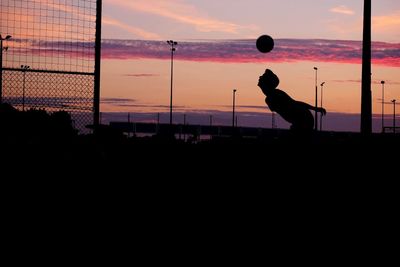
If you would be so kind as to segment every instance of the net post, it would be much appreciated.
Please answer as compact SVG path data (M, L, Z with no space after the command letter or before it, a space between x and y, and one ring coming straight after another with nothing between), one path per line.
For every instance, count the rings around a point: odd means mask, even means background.
M94 90L94 101L93 105L94 111L94 116L93 120L95 133L98 128L99 124L100 112L100 85L101 51L101 40L102 18L102 0L97 0L96 5L97 5L96 16L96 22L95 55L95 67Z

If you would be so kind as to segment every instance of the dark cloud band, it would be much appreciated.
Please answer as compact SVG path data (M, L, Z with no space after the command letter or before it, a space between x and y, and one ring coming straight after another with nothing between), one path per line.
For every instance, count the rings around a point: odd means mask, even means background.
M180 42L175 55L176 60L229 63L285 62L308 61L361 64L362 45L361 41L329 40L305 39L279 39L275 40L275 49L269 53L265 54L258 52L255 46L255 40L247 40L194 41ZM169 49L165 42L157 41L127 40L105 40L103 43L103 58L110 59L170 59ZM400 67L400 43L393 43L374 42L372 50L373 63L376 64L396 67Z

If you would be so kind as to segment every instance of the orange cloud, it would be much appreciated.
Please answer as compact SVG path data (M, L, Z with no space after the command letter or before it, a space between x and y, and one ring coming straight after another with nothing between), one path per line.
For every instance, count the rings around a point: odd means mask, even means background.
M28 13L26 8L22 8L21 6L15 6L12 10L8 10L6 5L4 12L2 9L2 20L8 21L12 21L15 23L8 23L8 29L15 39L24 40L19 42L19 47L22 48L30 45L32 39L38 40L39 39L44 41L57 39L60 40L66 40L64 39L83 41L85 40L84 34L94 33L94 29L88 29L83 27L84 22L94 22L96 18L94 9L89 9L82 7L63 4L53 1L37 0L29 0L35 4L35 8ZM63 18L67 16L72 19L64 23ZM47 10L47 14L43 12Z
M129 25L122 22L109 17L103 17L103 24L113 26L118 27L127 31L141 38L148 39L163 39L159 35L154 33L148 32L142 29L135 27Z
M250 30L255 30L256 26L244 26L229 22L219 20L211 18L206 15L202 14L193 6L178 0L155 0L151 1L145 0L125 1L117 0L113 0L109 2L112 4L122 6L137 11L151 14L171 19L180 23L187 24L195 27L199 32L216 32L237 33L241 30L245 29Z
M46 0L30 0L32 1L42 5L44 5L50 8L51 9L65 12L70 14L74 17L76 17L85 20L91 21L95 21L96 17L94 12L91 12L94 14L87 14L82 12L83 8L74 5L70 5L57 3L53 3Z
M398 11L390 15L382 16L377 16L373 17L373 27L378 30L390 30L394 29L398 30L400 27L400 11Z

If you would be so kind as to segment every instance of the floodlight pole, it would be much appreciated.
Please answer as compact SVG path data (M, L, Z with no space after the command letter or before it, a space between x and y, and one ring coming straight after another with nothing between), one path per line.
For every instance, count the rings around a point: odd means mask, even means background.
M168 44L171 46L171 71L170 88L170 115L169 113L170 119L170 126L172 126L173 121L172 117L173 101L173 65L174 53L176 50L175 46L179 45L178 44L177 42L172 40L168 40L167 43Z
M234 130L235 126L235 109L236 95L237 89L233 89L233 98L232 113L232 127Z
M381 82L382 88L382 103L381 107L382 105L381 110L382 108L381 115L381 121L382 129L382 133L384 133L384 89L385 81L382 80Z
M26 75L26 71L31 67L26 65L21 65L21 68L23 72L23 82L22 99L22 110L25 111L25 91Z
M3 38L0 33L0 104L2 104L2 87L3 89L2 82L3 64L3 59L2 54L3 56L3 50L7 50L9 48L3 48L3 41L6 40L10 39L13 36L7 35L7 36Z
M393 132L395 135L396 131L396 101L394 98L391 102L393 103Z
M317 110L318 106L318 68L316 67L314 67L315 73L315 109L315 114L314 118L315 122L315 131L318 131L318 114Z
M320 105L322 109L323 107L323 87L325 83L326 82L322 82L321 85L321 94ZM320 131L324 130L323 129L323 115L321 111L320 116Z

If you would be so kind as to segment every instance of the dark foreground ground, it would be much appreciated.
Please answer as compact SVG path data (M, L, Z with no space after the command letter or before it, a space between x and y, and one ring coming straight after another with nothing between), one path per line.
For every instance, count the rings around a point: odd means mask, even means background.
M311 233L317 236L316 244L322 244L318 239L330 241L336 239L345 245L344 240L358 231L363 240L369 239L371 228L379 228L379 233L387 230L387 225L394 222L398 200L399 158L399 137L375 135L367 138L358 135L332 134L302 138L291 136L261 139L235 137L219 138L197 143L185 143L160 136L149 138L126 138L120 135L99 134L93 135L58 138L7 137L1 139L1 164L4 206L10 209L11 224L19 226L23 230L37 220L42 228L66 223L66 227L58 227L67 234L72 225L86 232L95 228L93 240L104 239L103 231L110 231L124 237L129 232L143 234L148 238L149 233L159 237L171 233L167 240L174 240L176 232L195 242L204 238L208 246L212 246L216 237L223 233L225 241L236 239L239 231L260 241L253 243L270 242L270 234L294 237L304 235L298 240L308 240ZM375 222L381 222L384 227L377 227ZM96 230L95 225L102 225L101 229ZM89 218L89 224L82 223Z
M26 172L30 177L36 174L65 175L75 177L81 174L92 177L103 175L115 177L138 177L142 178L153 177L238 177L299 177L336 175L341 177L347 175L350 171L371 173L374 168L380 175L383 171L396 174L400 144L400 135L380 134L365 136L356 133L320 132L300 135L288 130L233 129L225 127L210 139L200 141L195 127L181 140L167 133L191 129L160 127L158 134L147 137L128 137L122 134L122 129L104 125L100 125L96 130L96 134L79 135L73 125L70 114L63 111L49 113L44 110L32 109L22 112L7 104L1 104L0 109L0 149L3 174L9 173L12 177ZM212 135L218 127L208 129Z
M385 238L393 236L397 228L389 226L397 224L400 137L391 135L373 135L368 137L346 133L325 133L303 137L294 135L289 132L256 138L236 137L217 137L203 142L184 142L163 136L143 138L127 138L120 133L103 129L95 135L77 135L66 113L47 114L41 110L23 114L8 108L12 116L0 117L0 174L2 185L3 228L10 238L5 240L16 259L27 257L32 261L39 255L33 248L38 248L54 256L64 250L57 244L67 244L67 255L60 255L60 260L75 254L70 249L86 252L97 244L109 253L111 247L131 255L133 249L148 260L161 255L153 246L174 249L174 261L186 254L190 261L201 259L206 255L222 255L221 250L238 251L251 250L251 255L260 254L265 262L265 246L273 247L280 251L279 260L292 256L284 246L312 249L311 259L334 251L322 260L336 259L338 254L355 255L356 242L383 246L387 240L372 241L374 235ZM331 250L323 243L340 244ZM319 250L310 247L306 242L314 244ZM192 244L200 245L202 249L197 250ZM24 252L33 250L32 257ZM200 255L192 255L194 251L200 251ZM237 264L236 253L232 258ZM21 245L28 248L22 252ZM386 252L394 250L392 245ZM163 262L169 258L162 256Z
M155 136L143 138L132 137L128 138L120 134L101 134L95 135L66 136L57 138L32 136L3 136L1 141L3 164L21 166L31 165L36 170L41 170L45 171L56 167L61 171L69 172L73 170L91 171L96 172L109 171L117 173L125 171L141 176L146 176L161 169L165 171L162 175L195 175L201 172L211 175L221 168L226 174L243 168L249 172L270 173L281 170L283 174L289 171L296 171L300 173L318 175L341 170L344 176L346 172L359 168L360 172L373 169L398 172L398 163L400 144L400 136L376 134L368 137L364 137L358 134L342 133L320 133L312 136L302 137L288 134L280 136L262 138L230 137L215 137L209 140L193 142L185 142L164 136Z

